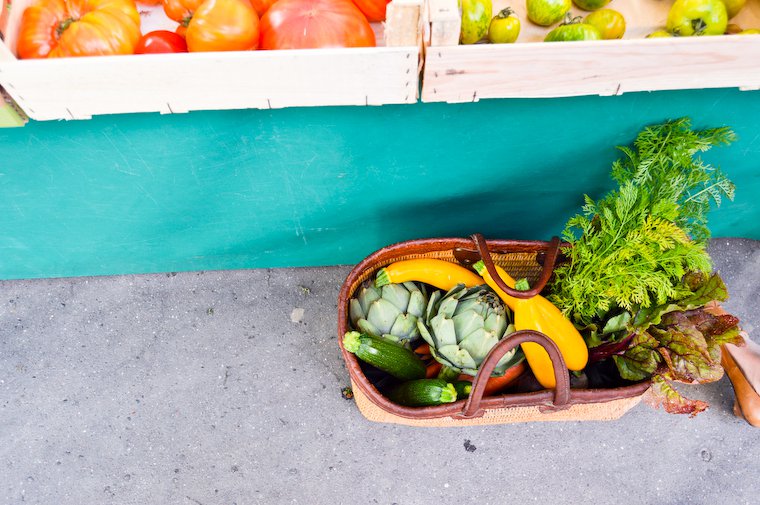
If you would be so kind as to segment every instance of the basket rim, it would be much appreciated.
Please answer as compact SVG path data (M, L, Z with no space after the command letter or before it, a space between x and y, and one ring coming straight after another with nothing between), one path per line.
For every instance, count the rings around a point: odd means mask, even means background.
M361 371L358 359L344 348L341 337L349 330L348 319L348 307L352 294L351 287L368 270L375 270L383 263L403 255L420 254L453 250L459 248L473 249L474 245L472 238L451 237L418 239L398 242L382 248L369 255L351 270L341 288L338 299L338 344L347 367L350 378L369 400L383 410L391 414L410 419L433 419L446 417L461 418L466 400L460 400L449 404L425 407L408 407L395 404L380 393ZM643 395L650 386L651 381L645 380L635 384L607 389L571 389L567 407L579 404L603 403L626 398L631 398ZM550 390L534 392L495 396L482 399L480 416L488 410L516 407L538 406L544 411L557 410L553 405L554 391ZM551 242L539 241L488 239L487 244L491 253L545 253ZM570 244L562 243L563 248Z

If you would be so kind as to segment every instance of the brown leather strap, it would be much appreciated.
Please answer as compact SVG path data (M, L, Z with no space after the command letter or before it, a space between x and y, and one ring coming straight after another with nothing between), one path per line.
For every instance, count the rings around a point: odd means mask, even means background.
M485 239L482 234L477 233L471 236L477 248L481 258L489 274L500 289L509 295L515 298L525 299L533 297L539 294L543 289L549 280L551 276L559 253L560 241L559 237L553 237L550 242L547 250L542 272L540 277L537 282L530 290L524 291L517 290L508 286L499 275L492 259Z
M541 345L549 355L553 366L556 383L553 400L551 407L558 410L566 407L570 400L570 383L566 365L559 349L555 343L544 334L533 330L522 330L513 333L496 344L483 361L473 383L472 391L461 413L456 417L467 418L481 417L485 413L480 404L485 391L486 384L498 362L505 354L523 343L532 342Z

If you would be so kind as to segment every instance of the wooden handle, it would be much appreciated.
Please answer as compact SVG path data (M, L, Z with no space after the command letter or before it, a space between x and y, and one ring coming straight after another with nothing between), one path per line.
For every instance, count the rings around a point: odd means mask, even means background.
M745 336L745 345L741 347L730 344L723 345L721 362L733 386L736 398L734 410L736 415L743 418L751 425L755 427L760 427L760 346Z
M486 240L482 234L476 233L471 236L477 248L485 267L489 274L500 289L514 298L526 299L531 298L539 294L543 289L551 277L559 253L560 243L559 237L553 237L549 243L541 275L539 279L536 283L530 290L524 291L517 290L508 286L498 273L490 254Z
M550 405L543 405L545 411L560 410L567 407L570 401L570 386L567 368L561 353L555 342L542 333L532 330L521 330L508 335L494 346L483 361L474 379L471 392L461 414L457 418L469 419L483 416L484 411L481 407L481 401L484 395L487 382L499 361L505 354L523 343L532 342L542 346L549 355L553 366L556 384L553 401Z

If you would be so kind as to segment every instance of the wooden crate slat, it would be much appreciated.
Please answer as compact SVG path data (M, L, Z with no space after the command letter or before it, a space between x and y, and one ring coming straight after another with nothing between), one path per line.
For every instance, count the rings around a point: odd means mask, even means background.
M527 21L524 2L511 2L522 21L522 29L518 43L501 45L485 44L462 46L436 45L432 37L426 50L422 95L423 102L467 102L487 98L537 98L588 95L613 95L627 92L728 87L747 89L760 89L760 35L645 39L646 34L664 26L671 3L658 0L615 0L608 6L623 12L627 21L626 39L613 41L550 43L540 42L551 28L539 27ZM749 2L745 8L732 22L745 28L760 27L760 2ZM429 0L431 16L429 20L431 34L442 30L433 15L433 6L455 3L455 0ZM494 13L506 5L505 0L495 0ZM574 7L573 14L586 14Z

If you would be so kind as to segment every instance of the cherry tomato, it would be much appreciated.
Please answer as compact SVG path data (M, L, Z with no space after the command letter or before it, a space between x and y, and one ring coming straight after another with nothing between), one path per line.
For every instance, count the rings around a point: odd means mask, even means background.
M617 11L610 9L600 9L586 16L584 22L593 26L598 29L603 39L621 39L625 33L626 25L623 15Z
M676 0L672 6L667 19L667 30L673 34L683 36L702 35L724 35L727 25L728 17L725 5L721 0Z
M581 41L588 40L601 40L602 36L597 28L589 24L580 22L582 18L578 17L564 22L546 35L545 42Z
M603 7L607 5L611 0L573 0L573 3L578 7L583 10L590 11L594 11Z
M163 30L156 30L143 35L139 41L135 49L135 54L172 53L176 53L187 52L187 46L184 38L174 32Z
M460 38L460 44L473 44L481 40L487 35L489 28L489 24L493 15L492 0L461 0L462 16Z
M511 8L507 7L494 16L490 23L488 30L488 38L491 43L512 43L516 41L519 35L521 27L520 20Z
M543 26L549 26L560 21L568 12L572 5L572 0L527 0L527 8L529 20L536 24Z

